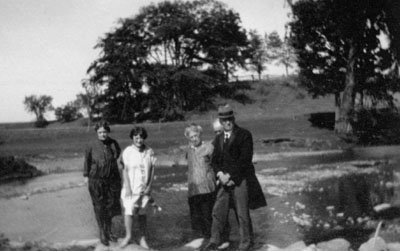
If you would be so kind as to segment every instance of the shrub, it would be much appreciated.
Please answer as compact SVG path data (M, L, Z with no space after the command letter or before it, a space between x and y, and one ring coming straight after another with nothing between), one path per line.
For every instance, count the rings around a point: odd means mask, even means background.
M83 116L79 113L79 108L72 103L68 103L67 105L59 107L55 109L55 115L57 120L60 121L65 122L69 122L81 117Z
M268 87L264 85L260 84L257 88L257 93L262 94L260 95L267 96L270 92L270 90L268 90Z
M42 174L42 172L35 167L27 163L22 159L16 158L13 156L7 156L3 157L0 157L0 183L17 179L26 178L30 178L38 176Z
M34 126L37 128L42 128L46 127L49 123L46 119L40 119L34 122Z

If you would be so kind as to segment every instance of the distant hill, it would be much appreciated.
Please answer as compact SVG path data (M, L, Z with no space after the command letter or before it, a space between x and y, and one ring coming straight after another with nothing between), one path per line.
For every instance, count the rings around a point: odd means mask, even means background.
M234 89L237 87L236 92L230 97L223 98L221 97L215 99L213 104L230 103L235 111L237 118L245 120L255 118L274 118L293 117L305 114L320 112L334 112L334 100L333 96L329 96L317 99L313 99L305 90L298 86L296 79L292 77L288 78L284 77L271 77L269 80L240 82L237 83L233 82L231 83ZM71 122L63 123L55 121L51 121L47 128L66 128L83 127L87 126L87 118L82 118ZM195 120L210 120L216 117L216 110L214 109L205 112L189 112L185 114L186 121ZM33 122L28 122L24 123L0 123L0 129L24 129L33 128Z

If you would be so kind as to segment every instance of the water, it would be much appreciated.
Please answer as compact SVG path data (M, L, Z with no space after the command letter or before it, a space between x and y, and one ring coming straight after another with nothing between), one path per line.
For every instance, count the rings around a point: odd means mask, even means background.
M265 188L273 191L285 201L286 207L292 209L283 214L277 214L277 211L283 212L285 206L278 203L269 206L277 207L275 213L280 219L280 223L295 221L302 236L300 238L309 244L329 240L335 238L344 238L351 242L353 249L357 248L360 244L368 240L371 233L375 231L376 223L380 220L388 221L400 217L400 172L398 152L400 148L396 146L380 147L353 149L345 152L325 155L289 158L257 164L258 173L268 175L282 182L275 185L271 180ZM374 206L386 204L388 208L378 212L374 211ZM289 194L284 194L284 190L288 190Z

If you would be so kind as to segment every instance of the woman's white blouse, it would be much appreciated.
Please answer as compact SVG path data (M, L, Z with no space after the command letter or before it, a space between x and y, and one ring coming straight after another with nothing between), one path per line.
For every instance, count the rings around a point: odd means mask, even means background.
M124 164L124 168L126 169L132 193L132 197L126 197L125 195L126 191L124 187L122 188L121 195L122 202L126 211L131 211L134 207L141 208L145 208L147 205L150 197L145 195L141 195L151 184L153 177L154 172L153 170L156 159L154 156L154 153L152 149L147 147L141 152L135 145L131 145L124 150L122 154L122 160ZM126 214L130 212L125 212Z

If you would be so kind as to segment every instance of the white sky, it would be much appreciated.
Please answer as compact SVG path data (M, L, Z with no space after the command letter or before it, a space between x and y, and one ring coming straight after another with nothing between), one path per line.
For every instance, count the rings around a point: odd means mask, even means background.
M14 122L33 121L35 117L24 110L23 101L25 96L34 94L38 95L45 94L53 97L53 106L57 107L75 99L77 93L84 92L80 81L87 77L86 71L89 66L98 56L99 51L93 49L99 37L116 26L118 19L136 15L141 7L157 1L135 0L0 0L0 122ZM289 9L284 7L284 0L221 0L239 13L242 21L242 26L247 29L255 29L261 34L275 30L283 35ZM51 115L46 118L52 119Z

